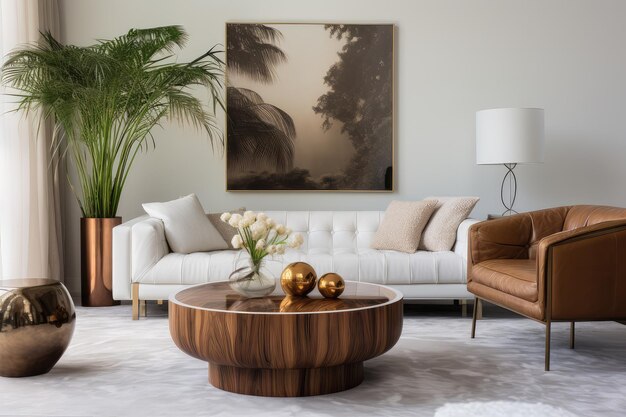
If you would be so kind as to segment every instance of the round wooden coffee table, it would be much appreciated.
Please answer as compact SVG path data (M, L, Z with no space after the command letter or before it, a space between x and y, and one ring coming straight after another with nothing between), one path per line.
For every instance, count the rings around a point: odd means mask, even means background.
M188 354L209 363L209 382L217 388L236 393L265 396L303 396L325 394L345 390L356 386L363 381L363 362L382 354L394 346L401 334L403 321L402 296L398 291L379 285L347 281L344 293L337 299L324 299L316 290L307 297L288 297L279 288L270 296L257 299L245 299L232 290L226 281L194 286L172 295L169 300L169 324L171 336L178 347Z

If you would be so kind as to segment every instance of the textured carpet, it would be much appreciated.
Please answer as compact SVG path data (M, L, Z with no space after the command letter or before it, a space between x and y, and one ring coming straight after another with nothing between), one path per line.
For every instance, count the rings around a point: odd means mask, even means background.
M471 416L484 417L526 417L530 416L547 417L576 417L574 414L562 409L538 403L536 404L519 402L497 401L492 402L473 402L457 404L447 404L437 410L434 417L467 417Z
M470 402L518 402L543 405L567 411L581 417L600 416L624 416L626 402L626 326L612 322L602 323L582 323L577 326L577 349L571 350L567 348L568 324L554 324L552 363L553 371L543 372L543 326L532 321L505 316L487 318L478 322L476 339L469 338L471 320L451 313L438 314L410 312L406 315L402 337L396 346L382 357L366 362L365 382L352 390L330 395L305 398L263 398L231 394L214 388L207 383L207 364L181 353L170 339L165 308L151 305L148 319L130 321L130 307L126 305L110 308L92 309L78 308L77 328L71 345L56 367L47 375L18 379L0 378L0 416L260 416L430 416Z

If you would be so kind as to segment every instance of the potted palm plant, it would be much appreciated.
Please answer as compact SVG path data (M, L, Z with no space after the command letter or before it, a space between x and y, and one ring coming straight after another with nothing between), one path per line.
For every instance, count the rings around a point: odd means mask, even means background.
M10 53L2 67L1 79L17 99L16 111L35 112L41 120L51 120L55 127L52 142L53 149L61 155L69 157L76 171L80 188L72 186L82 212L81 227L81 292L83 305L92 306L112 305L111 282L112 228L122 222L117 211L123 188L137 153L156 145L151 132L166 119L173 119L206 130L213 145L216 141L223 147L223 137L216 123L215 110L224 106L221 99L223 64L215 47L191 62L179 63L173 59L173 48L183 46L188 36L179 25L146 29L132 29L127 34L86 47L61 44L48 33L44 33L38 45L24 46ZM207 106L192 93L196 86L208 88L211 106Z

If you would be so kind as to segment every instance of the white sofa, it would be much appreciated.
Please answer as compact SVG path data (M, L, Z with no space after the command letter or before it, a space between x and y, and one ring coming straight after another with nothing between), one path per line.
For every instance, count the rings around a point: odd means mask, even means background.
M388 285L401 291L407 300L431 299L473 299L473 295L466 290L466 262L468 228L478 220L467 219L462 222L457 231L457 238L453 251L439 252L419 251L411 254L393 251L385 251L370 249L370 242L384 215L384 211L266 211L267 215L304 236L304 243L298 250L290 249L274 262L268 262L268 268L278 277L285 266L293 261L303 261L312 264L319 276L330 271L339 273L344 279ZM133 300L133 317L137 318L140 305L145 308L145 300L166 300L169 295L187 286L201 283L227 280L234 267L237 251L229 250L183 254L170 252L165 236L163 222L157 219L144 216L127 221L113 229L113 297L117 300Z

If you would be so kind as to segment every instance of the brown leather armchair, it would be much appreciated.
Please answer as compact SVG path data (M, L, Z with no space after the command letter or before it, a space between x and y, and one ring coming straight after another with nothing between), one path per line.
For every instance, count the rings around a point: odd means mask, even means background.
M545 370L550 370L550 341L551 323L557 321L570 321L570 348L574 347L574 322L579 321L623 321L626 317L626 209L603 206L577 205L530 212L477 223L470 228L468 251L468 290L476 296L472 326L472 339L475 335L476 322L481 300L485 300L545 324Z

